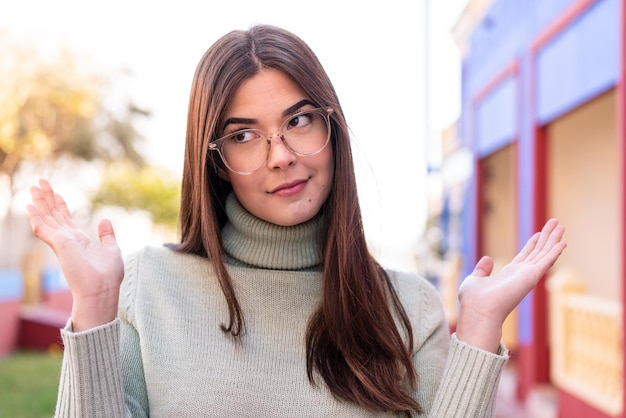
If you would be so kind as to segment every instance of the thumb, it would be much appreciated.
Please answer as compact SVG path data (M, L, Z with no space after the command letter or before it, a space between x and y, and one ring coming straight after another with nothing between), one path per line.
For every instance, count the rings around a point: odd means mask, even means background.
M472 273L473 276L484 277L489 276L493 270L494 264L493 259L488 256L483 256L478 262L475 267Z
M115 235L111 222L107 219L104 219L99 222L98 227L98 234L101 244L106 247L117 246Z

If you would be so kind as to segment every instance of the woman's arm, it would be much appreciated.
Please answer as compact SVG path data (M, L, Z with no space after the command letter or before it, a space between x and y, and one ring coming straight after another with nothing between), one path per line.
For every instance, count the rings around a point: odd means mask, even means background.
M122 367L123 356L121 352L120 331L121 321L117 318L120 287L124 274L124 266L111 224L108 220L101 221L98 227L99 243L94 242L82 232L72 217L63 198L55 193L47 181L41 180L38 187L31 187L33 204L27 207L32 229L36 236L51 247L58 259L71 291L73 299L71 320L61 333L64 343L64 354L55 415L61 417L108 417L139 416L129 411L125 404L125 390L122 374L131 372Z
M119 335L120 320L118 319L110 323L84 331L76 333L72 332L71 325L62 330L64 346L63 360L58 393L55 417L122 417L131 415L125 412L123 388L121 375Z
M494 416L495 400L500 374L509 356L502 345L497 353L492 353L459 341L455 335L450 338L449 329L437 290L429 283L417 281L421 284L419 290L419 309L415 314L414 330L417 344L413 360L418 376L418 383L414 397L420 404L429 418L458 418L475 417L486 418ZM414 291L407 294L415 295Z
M492 417L495 410L495 400L500 376L508 356L500 342L503 322L508 315L533 288L555 262L566 246L562 239L564 228L555 220L549 220L541 231L533 236L515 258L494 276L488 277L494 267L490 257L483 257L470 275L462 283L459 292L460 310L456 326L456 333L449 341L442 306L428 306L421 316L441 319L430 321L433 326L425 327L430 332L416 354L416 368L420 377L417 394L427 395L418 400L427 410L428 416L434 418L447 417ZM451 347L445 362L438 354L445 352L448 342ZM437 388L434 398L430 387L423 388L424 384L430 384ZM433 294L422 297L427 300L439 298Z

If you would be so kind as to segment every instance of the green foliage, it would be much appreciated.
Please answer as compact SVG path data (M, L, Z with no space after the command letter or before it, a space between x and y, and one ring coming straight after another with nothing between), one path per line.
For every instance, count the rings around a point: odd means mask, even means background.
M54 412L61 368L61 357L59 353L18 352L0 360L0 417L26 418L51 417Z
M176 228L180 203L180 181L167 172L152 166L145 166L139 167L126 163L119 163L108 166L101 187L92 199L92 203L95 208L106 206L116 206L128 209L146 210L150 215L154 223L171 228Z
M21 163L26 160L53 162L64 157L88 161L96 160L115 161L126 159L142 165L143 159L136 149L137 142L140 138L133 125L135 118L149 116L148 112L129 103L120 116L105 107L105 93L110 87L108 78L95 69L88 59L64 49L54 56L43 54L34 47L21 44L11 39L8 34L0 32L0 54L3 58L0 64L0 174L7 175L11 180L19 172Z

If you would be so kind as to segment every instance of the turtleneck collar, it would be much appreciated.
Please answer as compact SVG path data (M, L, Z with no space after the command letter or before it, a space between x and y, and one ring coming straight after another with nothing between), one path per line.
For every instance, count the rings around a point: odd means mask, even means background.
M321 268L321 261L320 242L323 224L323 218L320 214L306 222L293 226L282 226L270 223L254 216L243 207L232 192L226 200L226 213L229 220L222 230L222 241L226 256L226 261L230 264L258 268L280 270L317 270Z

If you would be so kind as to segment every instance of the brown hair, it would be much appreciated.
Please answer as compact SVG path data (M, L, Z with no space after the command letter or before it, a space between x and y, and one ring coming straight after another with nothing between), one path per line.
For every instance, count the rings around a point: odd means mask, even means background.
M347 125L334 88L316 56L302 40L291 33L273 26L261 25L246 31L233 31L218 40L202 57L193 79L189 106L180 216L181 242L175 247L178 251L206 256L211 259L229 308L229 323L221 328L235 337L241 337L245 327L244 317L223 260L220 230L226 222L225 199L232 190L230 184L219 177L217 171L219 163L209 158L208 143L215 138L217 124L231 97L242 82L265 68L279 69L296 81L317 105L335 109L331 116L333 153L335 161L335 175L332 190L322 209L326 215L322 240L323 262L323 296L321 304L310 320L306 335L307 373L310 381L315 384L315 372L320 375L333 394L373 410L410 413L421 412L420 406L410 395L416 384L417 376L412 362L413 336L411 325L388 276L368 251L363 231ZM398 329L396 319L404 331Z

